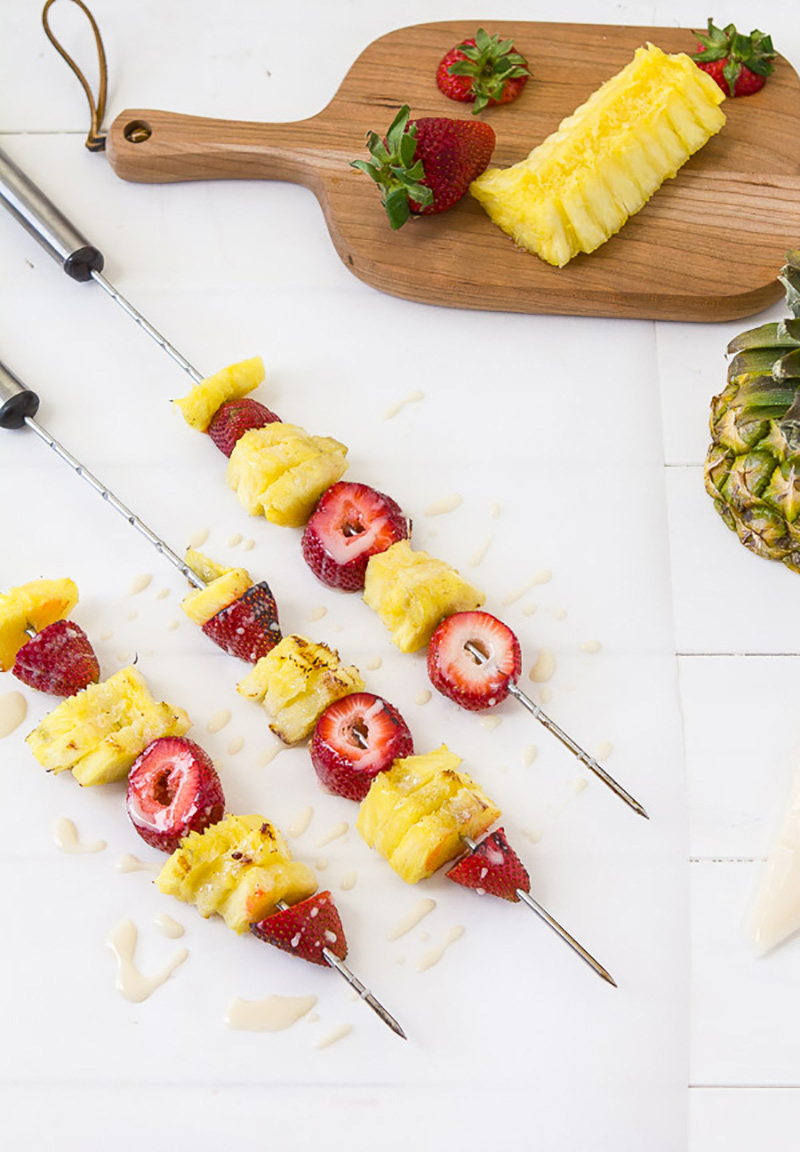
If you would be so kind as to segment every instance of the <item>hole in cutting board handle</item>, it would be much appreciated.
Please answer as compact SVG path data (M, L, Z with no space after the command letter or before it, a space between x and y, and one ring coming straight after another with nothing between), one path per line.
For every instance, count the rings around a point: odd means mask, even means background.
M147 141L152 136L152 128L148 123L142 120L134 120L125 125L123 132L125 139L132 144L139 144Z

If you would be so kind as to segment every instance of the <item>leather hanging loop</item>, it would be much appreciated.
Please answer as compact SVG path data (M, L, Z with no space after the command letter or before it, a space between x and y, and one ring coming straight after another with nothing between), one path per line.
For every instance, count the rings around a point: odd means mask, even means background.
M90 129L85 143L88 150L95 152L104 151L106 146L106 136L102 132L101 128L106 109L107 89L107 67L105 51L100 32L95 19L83 0L72 0L83 12L89 21L94 35L98 54L99 74L99 88L96 102L87 78L76 63L55 37L49 25L49 11L56 0L46 0L42 14L42 22L47 37L78 78L84 90L89 104L91 119Z

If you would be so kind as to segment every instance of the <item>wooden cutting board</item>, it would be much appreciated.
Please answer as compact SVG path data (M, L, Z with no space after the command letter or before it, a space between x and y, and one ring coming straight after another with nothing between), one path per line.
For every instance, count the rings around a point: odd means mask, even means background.
M469 116L469 106L451 102L440 93L433 78L442 55L454 44L475 33L476 22L442 22L400 29L370 44L353 65L333 99L321 113L301 122L272 124L207 119L151 110L126 110L111 124L107 152L116 173L128 180L154 182L212 179L276 179L301 183L317 195L338 254L352 273L380 290L419 302L474 309L705 321L734 319L754 313L780 297L782 290L775 278L788 248L800 246L800 78L783 57L760 94L724 102L727 124L615 237L589 256L582 255L560 270L517 248L470 196L445 214L416 219L395 233L390 229L373 183L348 163L366 155L364 140L367 130L385 131L398 108L408 102L413 116ZM668 52L695 51L695 39L688 29L493 21L486 29L512 38L534 73L519 101L482 113L498 134L492 166L505 167L521 159L599 86L630 60L635 48L649 40Z

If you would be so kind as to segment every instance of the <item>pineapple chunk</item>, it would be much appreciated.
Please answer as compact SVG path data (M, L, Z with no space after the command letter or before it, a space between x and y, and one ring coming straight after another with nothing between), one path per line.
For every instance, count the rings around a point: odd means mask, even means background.
M156 879L156 885L164 893L196 905L201 915L207 918L216 912L222 916L228 926L238 933L246 931L250 924L271 914L280 900L293 904L310 896L317 888L316 877L308 866L292 859L287 845L279 830L259 815L229 816L201 832L193 832L183 839L180 846L170 857Z
M630 216L639 211L665 180L676 175L680 167L724 125L726 119L719 106L725 97L720 87L685 54L668 55L654 45L638 48L631 63L597 90L524 160L507 169L488 169L469 188L494 222L523 248L560 267L580 252L590 253L616 233Z
M188 594L181 602L181 607L190 619L201 627L214 616L243 595L252 584L250 574L243 568L222 569L222 574L212 579L205 588L198 589Z
M462 760L443 745L438 750L424 755L397 760L390 769L377 775L360 807L357 828L369 846L377 849L402 879L412 884L431 875L443 865L460 854L464 848L463 837L479 838L499 817L501 812L467 774L458 770Z
M236 687L243 696L262 704L268 715L272 717L271 730L287 744L297 743L310 734L322 712L336 700L346 695L364 690L365 683L356 667L342 665L338 653L301 635L293 634L285 637L265 656L260 659L249 674Z
M235 489L240 502L250 515L263 515L271 522L282 526L299 527L305 524L322 493L342 477L347 467L345 446L333 438L310 435L300 426L278 422L274 422L264 427L247 431L237 442L231 454L227 471L227 482Z
M368 606L374 609L392 633L392 641L404 652L414 652L427 644L433 631L443 618L457 612L479 608L485 601L485 595L461 577L455 569L422 551L414 551L407 540L401 540L386 550L371 557L367 566L363 599Z
M182 709L154 700L141 673L132 667L125 667L100 684L92 684L77 694L66 699L25 738L34 756L44 768L55 773L70 770L81 785L101 784L125 778L134 761L149 743L161 736L181 736L192 726L189 717Z
M193 387L187 396L174 402L189 425L200 431L205 431L219 407L226 401L246 395L254 389L264 380L265 374L263 362L260 356L234 364L201 381Z
M39 631L60 619L66 618L78 602L78 588L70 578L57 579L37 579L12 589L6 594L0 594L0 670L7 671L12 668L18 651L29 639L28 629Z

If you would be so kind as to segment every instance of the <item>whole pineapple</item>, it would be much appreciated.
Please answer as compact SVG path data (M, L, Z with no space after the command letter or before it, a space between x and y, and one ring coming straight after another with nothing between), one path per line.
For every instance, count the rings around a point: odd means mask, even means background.
M787 262L778 278L784 286L792 317L745 331L728 344L728 354L734 354L728 368L728 384L724 391L712 400L710 425L712 438L705 465L705 485L725 523L737 533L742 543L760 556L780 561L800 573L800 249L787 253Z

